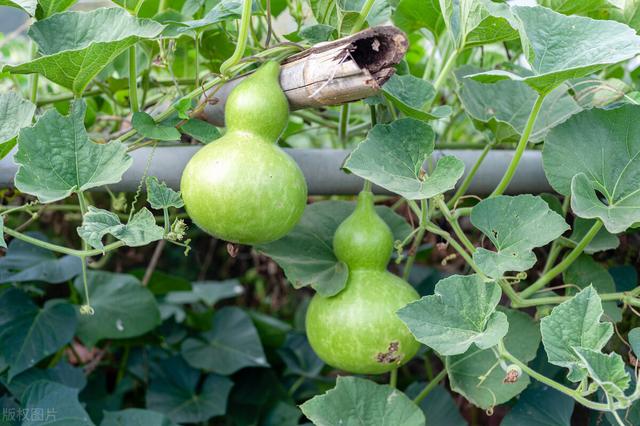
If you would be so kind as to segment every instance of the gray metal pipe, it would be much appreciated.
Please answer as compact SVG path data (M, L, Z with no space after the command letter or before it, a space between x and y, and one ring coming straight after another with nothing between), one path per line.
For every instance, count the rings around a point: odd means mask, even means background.
M341 165L350 151L344 150L310 149L285 149L300 166L307 180L310 195L329 195L356 194L362 187L362 178L348 174L341 170ZM201 146L186 146L164 147L156 149L147 174L166 182L171 188L178 189L182 172L188 161ZM542 168L541 151L527 151L523 155L516 173L506 193L516 194L521 193L538 193L552 191ZM479 169L468 192L477 195L487 195L496 187L514 155L512 150L496 150L490 152ZM152 148L142 148L131 152L134 161L132 167L125 173L121 182L110 186L113 191L135 191L147 164ZM434 161L445 155L454 155L464 162L466 173L472 168L481 153L479 150L443 150L434 152ZM0 161L0 187L12 186L17 167L10 155ZM377 193L385 193L379 188L373 188Z

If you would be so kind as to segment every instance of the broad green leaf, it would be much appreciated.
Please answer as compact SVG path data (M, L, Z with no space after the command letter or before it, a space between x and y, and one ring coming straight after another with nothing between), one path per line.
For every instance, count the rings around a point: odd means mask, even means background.
M566 291L566 295L574 295L581 289L585 288L592 284L598 294L611 293L616 291L615 284L613 278L606 269L591 257L583 254L575 260L563 274L563 280L564 284L569 286ZM606 319L616 323L622 320L622 312L616 301L603 302L603 307ZM579 286L578 290L573 286Z
M216 127L209 123L195 118L190 118L180 127L180 131L205 144L210 143L221 137L220 130Z
M153 329L160 324L160 314L153 294L131 275L114 273L103 271L89 271L88 277L89 301L95 312L94 315L80 315L77 335L88 347L92 347L102 339L123 339L142 335ZM81 292L83 287L82 278L78 277L74 283L77 290Z
M13 158L19 167L15 179L16 187L23 192L36 196L42 203L49 203L65 198L73 193L108 184L119 182L123 174L131 165L132 159L126 152L126 148L120 141L113 141L107 144L98 144L91 141L88 137L84 124L86 105L83 101L74 101L70 116L63 116L54 109L49 110L31 127L23 128L18 137L18 150Z
M59 383L44 381L38 381L33 384L25 391L24 404L27 413L42 412L44 419L32 415L26 416L25 420L22 422L22 426L44 426L48 425L57 426L61 425L68 426L94 426L94 424L78 399L79 390Z
M347 158L344 165L345 169L384 188L412 200L432 198L453 188L464 172L464 163L453 156L445 156L439 159L435 168L430 174L423 176L422 166L434 150L434 132L428 124L412 118L404 118L388 124L377 124L366 137Z
M140 135L154 140L163 141L176 141L180 140L181 135L176 127L165 125L161 123L156 123L154 119L147 113L141 111L133 114L132 123L133 128L137 130Z
M516 403L507 414L502 421L501 426L571 426L571 419L575 404L575 401L569 396L545 385L531 386L524 391L519 397Z
M80 274L82 265L80 259L75 256L67 255L58 258L50 251L14 238L8 246L6 255L0 259L0 283L39 281L55 284L67 281ZM28 233L28 235L43 241L47 241L45 236L39 233Z
M177 291L169 292L165 298L165 302L179 304L191 304L201 302L212 308L220 300L236 297L244 293L244 289L237 279L233 279L218 282L216 281L207 281L193 282L191 291Z
M135 408L128 408L120 411L105 412L100 426L144 426L148 425L159 426L176 426L174 422L164 415L154 411Z
M240 18L242 13L242 0L221 0L212 8L207 13L204 17L200 19L180 22L176 21L169 21L167 26L163 32L163 37L178 37L182 35L195 35L196 32L201 32L214 25L225 21Z
M637 136L640 132L640 106L627 105L616 109L608 110L593 109L581 112L549 132L544 146L543 161L546 176L554 189L564 195L571 195L572 210L580 217L590 219L599 218L608 231L615 234L622 232L640 219L640 140Z
M336 386L322 395L317 396L307 401L300 406L305 416L318 426L352 425L383 426L425 426L425 417L421 410L403 393L387 385L381 385L362 378L338 376Z
M88 212L84 215L82 225L77 228L78 235L91 246L98 249L104 249L102 239L105 235L110 234L130 247L143 246L155 241L162 239L164 235L164 229L156 225L155 219L152 213L144 207L133 215L131 219L126 225L121 223L118 215L110 211L89 206Z
M440 5L449 31L458 49L514 39L518 37L517 23L508 4L494 2L490 0L440 0Z
M130 12L136 12L145 0L110 0L114 3Z
M476 347L471 347L465 354L445 357L445 366L448 372L451 388L455 392L459 393L476 406L485 409L501 404L508 401L521 392L529 385L530 379L525 373L514 383L504 383L505 373L497 364L495 353L490 349L481 350ZM520 360L526 363L534 359L540 342L540 336L538 327L531 317L525 313L511 310L504 310L509 324L509 330L503 341L507 350Z
M317 44L322 42L329 41L336 32L336 28L332 26L328 25L320 24L314 24L310 25L306 25L300 28L299 32L290 33L293 37L299 39L296 41L304 40L311 44ZM287 37L289 40L289 35Z
M46 357L54 353L61 347L71 341L76 330L77 322L76 314L72 306L59 300L49 300L42 309L35 305L25 293L19 290L11 288L0 294L0 352L9 366L8 375L9 381L18 374L30 368Z
M611 21L595 20L579 16L566 16L543 7L528 7L516 6L511 9L519 21L519 30L523 48L534 75L523 77L504 71L493 71L477 74L473 77L481 81L493 82L504 79L521 80L541 94L546 94L567 80L587 76L609 65L628 60L640 53L640 38L626 25Z
M267 361L257 332L248 315L240 309L235 307L225 307L216 312L213 318L211 330L201 334L199 338L190 338L184 341L181 347L182 356L192 366L203 370L225 375L231 374L243 368L252 366L265 367L269 365Z
M549 315L541 320L540 328L542 335L542 339L547 355L548 361L552 364L570 369L569 379L576 382L582 380L587 374L582 362L577 356L573 348L578 347L600 351L613 334L613 327L611 323L601 321L603 310L600 298L593 286L588 286L572 298L555 307Z
M598 252L616 249L620 245L620 241L617 235L611 233L605 228L601 228L583 251L588 254L593 254ZM571 235L567 238L577 245L588 232L594 224L595 220L584 219L577 216L574 221Z
M23 402L25 392L28 388L32 384L43 380L62 384L69 387L81 390L86 386L87 382L83 369L80 367L73 367L67 361L62 361L50 368L31 368L23 372L12 378L10 383L3 374L0 378L0 382L6 387L8 391L18 399L18 401Z
M420 401L419 405L426 417L428 426L468 426L468 422L463 418L458 407L451 394L444 386L440 385L435 387L425 398ZM426 385L424 382L414 382L404 391L409 398L415 398Z
M618 0L616 5L617 7L608 8L610 12L608 19L615 20L626 24L637 31L640 30L640 0ZM613 0L609 0L610 3L613 3Z
M474 121L474 125L481 130L486 128L492 131L497 142L508 142L517 141L524 130L529 116L537 97L537 93L527 85L519 81L505 80L490 84L483 84L465 76L480 72L480 69L472 66L464 66L455 72L458 83L458 94L467 115ZM549 130L582 110L570 94L566 84L562 84L551 92L545 99L529 139L530 142L542 142Z
M162 209L172 207L179 208L184 206L184 203L181 197L180 191L177 192L167 186L165 182L160 182L155 176L150 176L146 178L147 196L147 200L153 209Z
M285 374L290 374L312 378L318 377L325 363L317 356L311 347L305 334L301 332L294 331L287 334L286 341L277 351L278 355L282 358L286 366Z
M425 80L413 76L409 74L405 75L399 75L395 74L382 86L382 91L386 98L390 100L398 109L406 115L424 121L441 118L439 111L433 111L429 112L430 105L435 96L435 90L431 84Z
M14 66L6 65L3 70L16 74L38 73L50 80L70 90L77 95L81 94L89 83L99 72L122 52L142 39L152 39L158 36L164 27L155 21L133 17L122 8L102 8L87 12L66 12L58 13L44 20L36 22L30 27L28 34L38 46L41 56L28 62ZM68 34L75 34L70 38Z
M569 227L561 216L551 210L546 202L542 198L526 194L517 196L501 196L485 199L474 207L471 214L471 223L486 235L496 248L496 252L481 248L477 248L473 255L474 260L485 274L493 278L500 278L506 271L525 271L533 267L537 259L532 248L543 246L562 235Z
M636 357L636 358L640 357L640 327L636 327L636 328L631 329L628 334L628 340L631 347Z
M38 4L37 0L0 0L0 6L6 6L11 7L18 8L29 14L31 16L35 15L36 8Z
M42 20L49 17L54 14L64 11L74 4L78 0L37 0L38 6L36 12L36 16L38 20Z
M580 0L576 1L558 0L539 0L539 4L566 15L581 14L586 14L594 11L607 4L609 0Z
M419 300L411 303L399 310L397 314L406 325L418 341L437 351L441 355L455 355L465 353L473 343L482 350L495 346L506 335L508 328L506 314L495 311L503 292L496 282L485 282L477 275L462 276L455 275L439 281L436 286L434 295L426 296Z
M625 364L621 356L616 353L612 353L605 355L598 350L594 350L587 348L575 347L574 351L588 372L590 378L602 388L608 396L618 399L625 398L624 392L629 386L631 378L625 370Z
M288 235L274 242L256 246L256 249L270 257L282 267L287 278L295 288L310 286L325 297L335 295L343 289L348 276L347 266L342 262L338 261L333 252L333 236L337 228L353 211L356 203L341 201L324 201L314 203L307 206L300 221ZM396 240L403 240L412 230L403 218L386 206L377 206L376 211L391 229Z
M445 23L440 8L439 0L400 0L397 6L392 18L395 25L404 31L408 33L424 28L429 30L434 36L437 39L445 28Z
M206 375L200 386L200 372L190 367L181 357L178 356L161 361L156 365L151 373L150 384L146 394L146 408L163 413L173 421L179 423L196 423L205 422L212 417L226 414L227 401L233 382L227 378L212 374Z
M32 119L36 109L34 104L15 93L10 92L8 93L0 94L0 144L11 143L18 134L21 129L31 125Z

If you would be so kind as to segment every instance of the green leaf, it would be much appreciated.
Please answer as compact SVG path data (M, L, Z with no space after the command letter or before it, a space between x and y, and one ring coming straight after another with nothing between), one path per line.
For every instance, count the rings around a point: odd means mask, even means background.
M484 233L498 250L494 252L483 248L477 248L473 255L473 259L484 273L493 278L501 278L506 271L525 271L533 267L537 259L532 248L543 246L562 235L569 227L561 216L554 212L542 198L526 194L517 196L500 196L486 199L477 204L473 209L470 218L473 225Z
M324 366L324 362L317 356L311 347L305 334L301 332L293 331L287 334L286 341L277 351L278 355L282 358L286 366L285 374L291 374L310 378L314 378L318 376Z
M476 406L485 409L507 402L526 388L530 381L528 376L524 374L514 383L504 383L505 373L497 364L495 353L490 349L481 350L476 347L471 347L465 354L445 357L445 366L447 370L452 390L462 395ZM509 324L509 330L504 339L504 343L508 351L525 363L534 359L540 342L540 336L537 324L526 313L510 310L504 310Z
M95 311L94 315L80 315L77 335L88 347L92 347L102 339L123 339L142 335L153 329L160 324L160 314L153 294L131 275L114 273L102 271L89 271L88 278L89 300ZM82 278L78 277L73 284L80 293L83 288Z
M243 368L252 366L265 367L269 365L267 361L257 332L249 316L239 308L233 307L225 307L216 312L213 318L211 330L201 334L199 338L190 338L184 341L181 347L182 356L192 366L199 369L225 375L231 374Z
M606 394L613 398L620 399L626 398L624 392L629 386L631 379L625 368L625 364L621 356L616 353L611 353L606 355L597 350L593 350L588 348L574 347L574 351L587 370L590 378L601 387Z
M495 346L507 334L508 326L506 315L495 310L503 293L496 282L485 282L477 275L462 276L455 275L437 282L434 295L426 296L400 309L397 314L406 325L418 341L437 351L441 355L456 355L466 352L473 343L482 350Z
M163 37L178 37L182 35L195 35L195 32L201 32L211 26L229 20L240 18L242 13L242 0L221 0L201 19L180 22L176 21L165 22L168 24L166 28L163 32Z
M4 376L0 376L0 380L7 390L21 402L23 402L26 391L30 385L39 381L47 381L59 383L69 387L81 390L86 386L87 382L83 369L80 367L72 367L67 361L62 361L51 368L31 368L23 372L12 378L10 382Z
M32 119L36 109L34 104L15 93L11 92L0 94L0 144L4 144L12 142L22 128L26 127L31 125Z
M233 384L228 378L212 374L206 375L200 387L200 371L191 368L181 357L177 356L160 361L151 373L151 381L146 394L146 408L165 414L173 421L179 423L192 423L205 422L212 417L225 414L229 394Z
M147 425L160 426L176 426L174 422L162 414L154 411L146 410L135 408L129 408L119 411L109 412L105 412L100 426L143 426Z
M220 130L207 122L194 118L190 118L181 126L179 130L204 144L208 144L221 137Z
M162 209L172 207L179 208L184 206L184 203L181 197L180 191L177 192L167 186L165 182L160 182L155 176L150 176L146 178L147 195L147 199L152 208L157 209Z
M14 66L6 65L3 70L16 74L38 73L50 80L70 90L76 95L80 95L95 76L122 52L142 39L152 39L158 36L164 27L158 23L149 19L138 19L120 8L101 8L86 12L78 12L74 11L58 13L44 20L35 22L30 28L28 33L32 40L38 45L41 56L28 62ZM72 33L75 37L68 37Z
M571 426L571 418L575 405L575 401L569 396L554 389L547 386L542 385L540 386L531 386L522 393L515 404L503 419L501 426Z
M137 130L140 135L154 140L165 141L175 141L180 140L181 135L177 128L173 126L164 125L160 123L156 123L154 119L149 114L140 111L133 114L132 123L133 128Z
M41 419L36 416L28 415L22 423L22 426L43 426L47 425L82 426L95 426L89 416L79 401L78 396L79 390L58 383L45 381L37 381L26 390L24 400L25 400L24 407L27 413L31 413L42 412L44 419Z
M577 1L557 0L539 0L539 5L544 6L566 15L581 14L583 15L596 10L608 3L608 0L581 0Z
M201 302L212 308L218 301L236 297L244 293L244 289L237 279L232 279L223 281L205 281L193 282L191 291L173 291L168 293L165 298L165 302L179 304L191 304Z
M67 9L78 0L37 0L38 6L36 13L36 17L39 21L49 17L54 14L61 12Z
M587 76L609 65L627 60L640 53L640 38L626 25L611 21L595 20L578 16L566 16L543 7L526 7L516 6L511 9L520 22L519 28L522 45L533 74L532 76L521 77L509 72L495 71L477 74L473 77L481 81L492 82L504 79L521 80L541 94L546 94L567 80Z
M343 262L339 262L333 253L333 236L337 228L353 211L356 203L340 201L324 201L314 203L307 206L300 221L291 232L281 239L271 243L256 246L256 249L270 257L282 267L287 278L295 288L310 286L326 297L334 295L341 291L346 283L348 272L347 266ZM376 211L391 229L396 240L403 240L412 230L403 218L385 206L377 206Z
M611 293L616 291L615 284L613 278L606 269L591 257L583 254L575 260L563 274L563 280L564 284L569 286L566 291L566 295L575 295L577 291L574 286L578 286L581 290L592 284L598 294ZM616 301L603 302L603 307L606 319L615 323L622 320L622 312Z
M636 358L640 357L640 327L636 327L636 328L631 329L628 334L628 340L631 347L631 348L636 356Z
M584 111L555 128L548 134L543 153L543 163L546 176L554 189L564 195L571 195L572 210L580 217L590 219L599 218L608 231L615 234L624 231L636 222L640 221L640 183L640 139L636 137L640 132L640 107L628 105L616 109L608 110L595 109Z
M297 35L301 40L305 40L312 44L316 44L330 40L331 36L335 33L336 29L335 27L329 25L319 24L315 24L313 25L306 25L301 28Z
M164 235L164 229L156 225L155 219L152 213L144 207L133 215L130 221L125 225L121 223L118 215L110 211L89 206L88 212L84 215L82 225L77 228L78 235L91 246L98 249L104 249L102 239L105 235L110 234L127 245L133 247L146 245L154 241L161 240Z
M529 116L537 97L537 93L528 86L520 81L505 80L499 81L494 84L483 84L465 76L481 72L479 68L468 65L462 67L455 72L458 83L458 94L467 115L474 121L474 125L481 130L487 128L494 134L496 142L512 142L517 141L524 130ZM568 85L562 84L551 92L544 100L539 114L534 125L529 141L535 143L542 141L550 129L565 121L571 116L583 110L568 92Z
M463 418L458 407L451 394L444 386L440 385L435 387L426 397L419 402L419 406L422 410L428 420L427 426L468 426L468 422ZM414 382L404 391L409 398L415 398L426 385L424 382Z
M335 388L328 391L307 401L300 406L305 416L318 426L353 425L358 424L370 426L425 426L425 417L421 410L403 393L387 385L380 385L368 380L355 377L348 377L338 376Z
M576 382L582 380L587 374L582 362L577 356L573 348L578 347L600 351L613 334L613 327L611 323L601 321L603 311L600 298L593 286L588 286L572 298L555 307L549 316L542 319L540 326L543 342L548 360L552 364L570 369L569 379Z
M140 7L140 3L142 3L146 0L112 0L113 2L114 3L123 8L129 12L135 15L136 14L131 12L136 12L139 8Z
M452 0L441 0L440 3L447 27L458 49L514 39L519 35L516 29L518 25L508 4L493 2L489 0L466 0L462 1Z
M445 23L441 12L439 0L400 0L393 15L393 21L397 27L408 33L424 28L429 30L437 40L445 27Z
M620 245L620 241L617 235L608 232L606 228L601 228L596 235L590 242L584 250L585 253L592 254L604 251L616 249ZM588 232L594 224L595 220L576 217L574 221L571 235L567 238L577 245Z
M382 91L386 98L390 100L399 110L408 116L424 121L443 118L427 111L436 94L433 86L425 80L413 76L409 74L403 75L394 74L382 87Z
M86 105L83 101L75 101L69 116L62 116L54 109L48 110L33 127L22 128L18 138L18 150L13 158L19 167L15 179L16 187L21 191L38 197L40 202L48 203L60 200L72 194L96 187L119 182L123 173L132 165L132 159L126 152L126 148L120 141L113 141L107 144L93 143L88 137L84 124Z
M366 139L358 145L345 161L345 169L384 188L412 200L432 198L453 188L464 172L464 163L453 156L445 156L439 159L435 168L429 175L422 176L422 166L434 150L434 132L428 124L412 118L406 118L394 121L390 125L378 124L369 133Z
M69 255L58 258L50 251L14 238L8 246L6 255L0 259L0 283L39 281L55 284L67 281L80 274L82 266L79 257ZM39 233L26 233L30 236L47 242L46 237Z
M9 381L18 374L30 368L43 359L54 353L61 347L71 341L76 330L77 320L75 312L72 306L59 300L52 300L46 303L43 309L37 307L24 292L11 288L0 294L0 352L9 366L8 375Z
M6 6L20 9L27 13L31 16L34 16L38 2L35 0L0 0L0 6Z

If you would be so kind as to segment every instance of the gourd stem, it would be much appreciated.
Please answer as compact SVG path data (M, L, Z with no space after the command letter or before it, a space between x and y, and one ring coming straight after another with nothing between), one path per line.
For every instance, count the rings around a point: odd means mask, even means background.
M245 51L249 32L249 28L251 17L252 0L244 0L240 25L238 32L238 40L234 51L231 57L228 58L220 67L220 72L223 76L227 76L230 68L238 63L243 56Z
M371 10L376 0L366 0L366 1L361 10L351 30L351 34L358 33L356 32L360 31L365 22L367 17Z
M393 368L390 373L389 386L393 387L391 388L396 388L397 386L398 368Z
M372 185L370 181L365 179L364 182L362 191L365 192L371 192Z
M39 73L35 73L31 75L30 84L30 100L33 104L37 104L38 87L39 77ZM33 40L31 43L31 58L32 60L36 58L38 54L38 49L36 44Z
M546 95L544 94L539 94L535 102L528 119L524 130L519 141L513 158L508 168L499 184L490 196L491 197L502 195L507 188L515 173L520 160L526 149L527 144L534 127L536 119L538 115Z
M412 267L415 262L418 250L426 232L426 228L428 223L428 211L427 204L426 200L420 200L420 221L418 230L417 234L409 251L409 255L405 264L403 272L403 278L406 282L408 280Z
M554 264L557 259L563 248L561 243L562 239L557 239L553 241L542 272L543 275L547 273L551 268ZM566 219L566 217L570 203L570 196L565 196L562 206L562 214Z
M467 237L461 228L456 218L454 218L444 201L443 197L440 196L435 198L436 204L443 214L443 215L454 231L456 235L465 247L471 253L475 252L475 247Z
M542 288L558 275L565 271L580 255L597 234L602 226L604 224L598 219L583 238L561 262L539 278L531 285L518 294L525 299L531 296Z
M349 103L345 103L347 104L342 105L341 110L339 123L338 134L338 138L342 149L346 149L347 147L348 132L349 116Z
M423 389L413 400L414 403L419 404L447 375L447 370L443 369L429 382L426 385Z
M454 207L459 199L465 195L475 176L480 166L488 154L492 147L492 144L485 144L483 150L470 171L454 195L449 201L447 205L450 209Z
M448 58L447 61L442 68L433 86L436 93L437 93L446 81L450 73L461 50L459 49L455 49Z
M139 112L139 104L137 92L137 75L136 52L136 46L135 44L129 48L129 94L130 108L132 113Z

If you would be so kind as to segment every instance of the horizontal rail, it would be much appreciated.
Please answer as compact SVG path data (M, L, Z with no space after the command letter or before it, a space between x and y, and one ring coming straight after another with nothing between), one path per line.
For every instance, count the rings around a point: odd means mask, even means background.
M334 195L355 194L362 188L362 178L343 172L341 167L349 151L345 150L310 149L285 149L301 167L307 181L310 195ZM188 161L201 146L189 145L156 148L147 174L157 177L175 189L179 189L180 178L183 170ZM541 151L526 151L507 192L512 194L548 192L552 190L547 181L542 166ZM468 194L487 195L496 187L514 155L512 150L495 150L489 152L479 169L469 189ZM142 148L132 152L133 166L125 173L121 182L108 186L115 191L135 191L146 167L152 148ZM466 173L471 169L481 154L481 150L439 150L434 152L434 161L445 155L454 155L465 163ZM17 167L10 155L0 161L0 187L12 186ZM376 193L385 193L379 188L373 188Z

